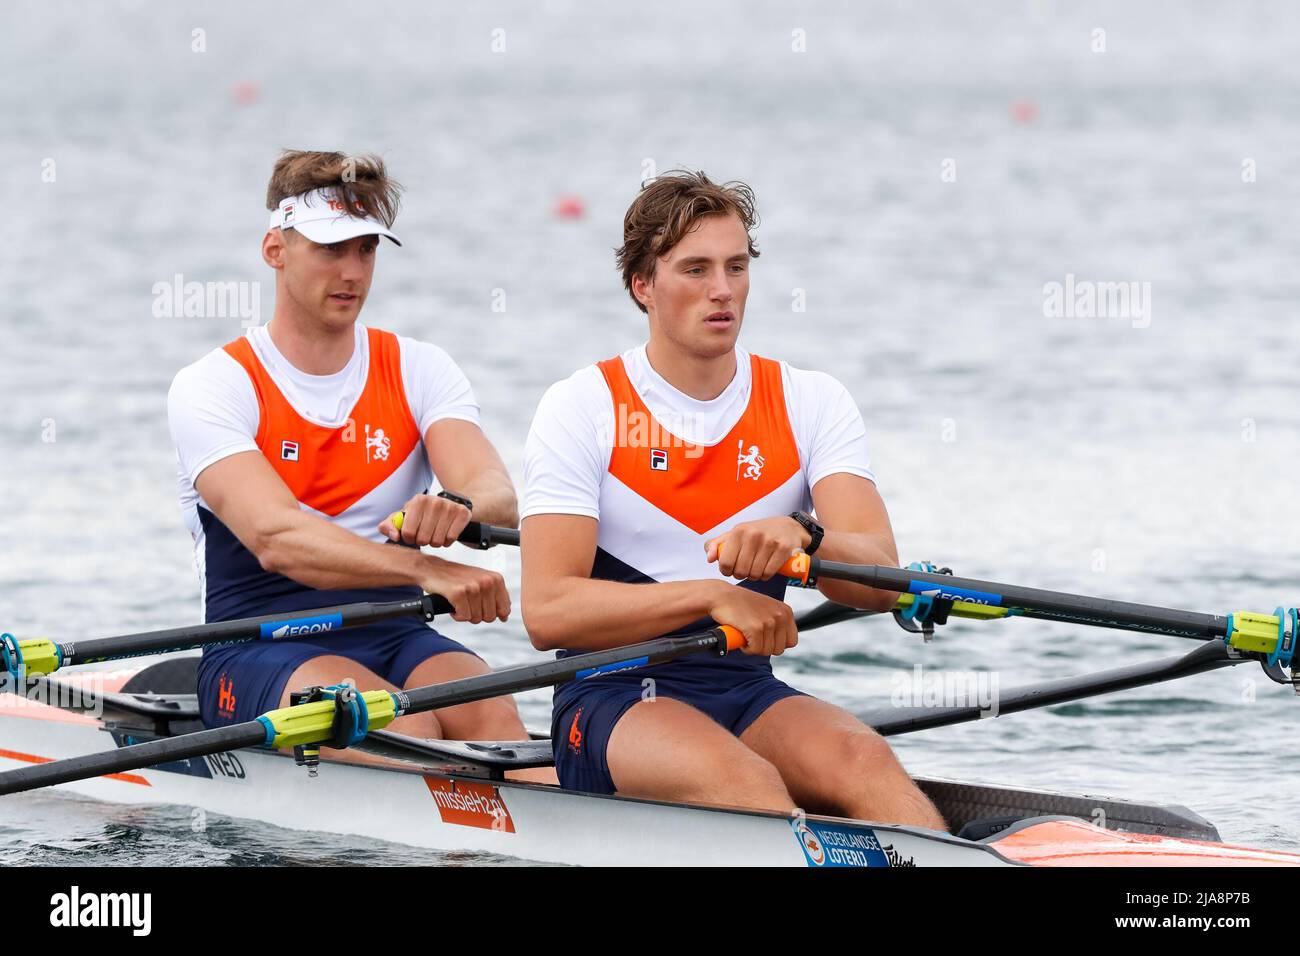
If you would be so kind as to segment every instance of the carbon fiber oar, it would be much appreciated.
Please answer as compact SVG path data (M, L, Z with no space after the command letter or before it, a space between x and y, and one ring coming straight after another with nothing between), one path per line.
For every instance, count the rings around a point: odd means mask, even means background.
M1259 660L1272 680L1300 686L1300 658L1295 654L1300 610L1278 606L1271 615L1244 611L1221 615L1174 609L960 577L926 570L833 562L800 553L791 557L779 572L797 586L815 587L819 578L837 579L912 596L916 600L955 602L968 608L986 617L1019 616L1203 640L1220 640L1237 653ZM1291 679L1284 676L1283 668L1291 668Z

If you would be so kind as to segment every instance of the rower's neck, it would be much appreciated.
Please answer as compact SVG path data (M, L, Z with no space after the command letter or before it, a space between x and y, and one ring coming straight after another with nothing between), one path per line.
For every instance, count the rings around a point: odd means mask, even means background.
M653 370L677 390L698 401L712 401L722 394L734 378L737 370L735 348L719 356L703 357L683 352L665 344L652 337L646 347L646 356Z
M274 315L266 330L276 348L290 364L303 373L322 376L335 374L347 366L355 351L355 323L336 329L326 328L294 308L281 308L282 298L277 303Z

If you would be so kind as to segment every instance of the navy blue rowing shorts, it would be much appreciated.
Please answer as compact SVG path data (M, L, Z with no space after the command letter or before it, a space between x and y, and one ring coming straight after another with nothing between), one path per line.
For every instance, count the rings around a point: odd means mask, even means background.
M400 688L418 666L431 657L450 652L474 653L464 646L415 619L397 619L349 628L334 634L314 636L309 639L294 639L219 646L205 649L198 671L198 694L202 720L206 726L213 727L252 720L270 710L278 708L290 677L300 666L314 658L329 655L344 656ZM356 674L340 673L339 681Z
M617 791L607 765L606 751L613 729L628 710L643 699L652 687L654 697L678 700L698 709L738 737L774 703L791 696L807 696L773 676L769 659L735 651L723 658L698 655L663 664L622 671L615 671L557 686L553 706L552 733L555 766L561 787L592 793L612 794Z

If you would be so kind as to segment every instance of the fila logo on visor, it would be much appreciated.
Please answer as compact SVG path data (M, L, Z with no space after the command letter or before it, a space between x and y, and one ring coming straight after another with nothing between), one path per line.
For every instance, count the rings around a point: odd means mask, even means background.
M285 440L282 444L281 456L283 461L299 461L299 446L297 442Z
M650 456L650 466L651 470L660 471L668 471L668 456L666 451L658 449L651 449Z

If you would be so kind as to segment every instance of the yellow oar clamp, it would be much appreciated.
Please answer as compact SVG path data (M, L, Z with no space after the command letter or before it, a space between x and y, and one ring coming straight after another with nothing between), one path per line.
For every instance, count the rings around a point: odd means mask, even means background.
M18 641L11 633L0 634L0 680L4 680L0 690L19 690L28 676L43 676L54 672L61 666L62 658L58 645L47 639L33 639Z
M321 689L321 699L274 710L257 718L266 729L266 746L277 749L312 744L323 744L340 749L354 744L365 737L367 732L385 727L396 717L396 705L393 695L383 690L360 692L348 685Z
M1281 614L1267 615L1251 612L1241 611L1228 614L1226 633L1224 639L1229 646L1244 652L1271 655L1284 643L1282 636L1285 632L1285 619Z
M52 674L62 666L62 655L59 645L48 639L29 639L19 643L28 676L45 675Z

